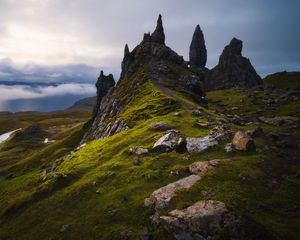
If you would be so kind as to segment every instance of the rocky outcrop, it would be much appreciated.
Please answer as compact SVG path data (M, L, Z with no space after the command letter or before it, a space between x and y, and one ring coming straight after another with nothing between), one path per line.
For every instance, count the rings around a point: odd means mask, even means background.
M194 32L190 46L189 53L189 62L191 67L196 68L204 68L206 64L207 58L207 52L205 44L205 42L202 30L201 30L199 25L197 25Z
M162 15L161 17L160 13L157 21L157 25L155 30L152 34L151 36L151 40L156 43L163 44L165 44L165 37L162 21Z
M102 70L100 73L100 75L96 83L97 94L97 98L95 106L93 112L93 118L95 118L97 116L101 102L103 98L108 92L109 90L115 86L115 82L112 74L106 75L105 76Z
M225 47L219 59L218 65L208 72L205 79L206 90L226 89L236 87L248 88L263 84L262 80L255 70L251 64L249 59L242 56L242 48L243 44L242 41L235 38L233 38L230 43L230 44Z
M175 130L170 130L158 140L157 141L154 145L152 149L153 151L162 152L168 152L179 149L180 147L184 145L184 139L181 137L179 132Z
M168 206L171 200L176 196L176 192L182 190L191 188L194 184L198 182L201 178L199 175L191 175L187 177L186 177L175 182L169 184L165 186L154 191L150 196L150 197L145 199L144 204L147 207L156 211L160 209L162 209Z
M233 145L236 150L244 151L251 150L255 149L255 145L253 139L248 135L244 132L240 131L237 131L235 134L233 139L232 142Z
M208 239L213 236L223 227L226 214L228 213L228 209L226 207L224 203L218 201L210 200L203 200L205 201L200 201L189 207L185 209L181 210L177 209L169 212L167 216L161 216L160 219L163 225L169 232L173 234L176 239L181 240L189 239L193 240L200 239Z

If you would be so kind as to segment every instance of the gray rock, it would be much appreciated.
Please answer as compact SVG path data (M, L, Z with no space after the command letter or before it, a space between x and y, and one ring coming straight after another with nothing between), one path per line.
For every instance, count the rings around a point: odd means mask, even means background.
M233 150L233 144L231 143L227 143L224 148L227 153L234 151Z
M198 138L187 137L186 140L186 147L188 152L190 153L194 153L201 152L205 150L218 144L218 141L213 137L209 135L204 137Z
M175 130L169 130L167 133L160 138L158 140L154 145L152 149L153 151L162 152L169 152L177 149L181 147L184 143L184 139L181 137L179 132Z
M190 46L189 54L190 64L191 67L198 67L202 68L205 67L207 59L207 52L205 44L205 42L202 30L201 30L199 25L197 25L194 32L192 40Z
M218 201L210 200L203 200L205 201L200 201L189 207L185 209L181 210L176 209L170 212L169 212L167 216L161 216L160 219L163 226L168 231L173 234L176 239L180 240L184 240L188 239L193 240L200 240L209 239L213 236L223 227L224 219L228 211L224 203Z
M157 210L162 209L168 206L170 202L176 195L178 191L191 188L194 184L198 182L201 178L199 175L191 175L187 177L186 177L175 182L169 184L165 186L154 191L150 196L150 197L145 199L144 204L145 206L150 208L151 209Z

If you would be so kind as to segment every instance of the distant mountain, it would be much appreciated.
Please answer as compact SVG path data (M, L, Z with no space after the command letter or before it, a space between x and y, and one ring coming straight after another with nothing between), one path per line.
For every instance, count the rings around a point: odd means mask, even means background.
M284 71L282 72L274 73L269 75L264 78L264 83L267 85L271 85L277 88L287 88L287 87L291 88L296 87L300 87L300 73L299 71L291 72Z
M77 101L70 107L67 109L80 109L92 111L96 103L96 101L97 97L87 97L89 98L85 98Z

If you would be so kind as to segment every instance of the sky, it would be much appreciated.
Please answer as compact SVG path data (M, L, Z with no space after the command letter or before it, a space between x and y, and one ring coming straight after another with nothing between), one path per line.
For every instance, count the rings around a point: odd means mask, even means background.
M162 13L166 39L166 44L181 55L187 60L189 47L195 27L199 23L204 34L208 55L207 67L212 68L218 63L218 59L224 47L235 36L244 42L243 55L249 58L257 71L262 77L274 72L300 70L300 32L299 28L300 16L299 12L300 6L300 0L225 0L109 0L0 0L0 81L25 81L71 83L89 83L94 84L101 68L107 73L112 73L118 81L125 43L128 43L130 49L134 48L142 39L143 33L154 31L158 14Z

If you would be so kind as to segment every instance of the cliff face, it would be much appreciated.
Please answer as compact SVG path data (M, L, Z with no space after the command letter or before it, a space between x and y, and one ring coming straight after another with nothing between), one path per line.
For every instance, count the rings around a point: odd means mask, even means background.
M256 72L249 59L242 56L242 49L243 45L242 41L235 38L233 38L230 43L230 44L225 47L219 59L219 64L207 73L205 81L206 88L207 90L226 89L236 87L248 88L263 84L263 82L259 75Z

